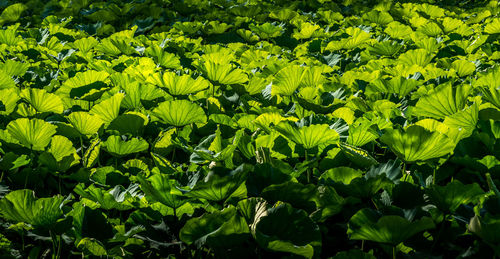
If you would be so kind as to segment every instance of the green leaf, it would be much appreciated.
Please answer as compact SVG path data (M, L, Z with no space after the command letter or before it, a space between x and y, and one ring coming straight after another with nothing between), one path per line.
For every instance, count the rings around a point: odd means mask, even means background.
M15 3L5 8L0 16L0 23L2 24L12 22L16 22L21 16L24 11L28 9L29 8L25 5L21 3Z
M367 253L364 253L363 251L356 249L352 249L348 251L343 251L336 254L332 259L349 259L353 258L360 259L376 259L376 257L371 254Z
M476 69L476 65L473 63L469 61L465 60L456 60L451 64L451 68L453 68L457 73L460 77L464 77L470 75L474 73Z
M21 118L10 122L7 126L8 133L22 145L31 149L36 150L42 150L48 145L50 141L52 136L56 133L56 126L42 120L36 119Z
M312 258L315 253L315 247L321 246L321 233L318 226L310 219L305 211L294 209L291 205L284 203L280 204L262 213L256 213L254 221L251 226L251 230L258 244L263 247L272 251L284 252L302 256L308 258Z
M26 88L21 91L20 96L22 98L27 102L40 113L48 112L52 112L57 114L61 114L63 112L64 108L61 98L55 94L49 93L43 89L30 88Z
M90 136L96 134L99 129L103 124L102 120L98 116L92 115L87 112L72 112L71 114L67 116L67 118L71 125L82 135L86 136Z
M49 198L44 198L36 199L33 191L24 189L10 192L4 198L0 200L0 213L5 219L17 222L22 222L30 224L37 227L51 228L63 214L62 208L64 197L60 196L60 195Z
M42 153L39 158L41 162L45 164L50 168L54 170L61 171L65 171L71 167L79 162L80 158L77 154L76 150L73 146L72 142L64 136L56 135L52 137L50 148L47 149L47 152Z
M137 153L145 151L149 148L149 144L143 139L133 138L130 140L125 141L119 136L112 135L108 137L108 138L103 144L106 151L112 155L118 157L122 157L130 154Z
M460 131L464 130L464 133L461 133L462 138L466 138L471 136L476 128L477 123L479 119L479 103L475 102L474 104L456 113L446 117L444 120L444 124L450 127L458 129Z
M17 102L20 98L15 88L11 88L7 89L0 89L0 115L8 115L12 113L15 109L17 106Z
M284 136L289 139L296 143L304 146L304 148L309 149L316 147L320 145L336 144L339 140L339 134L335 130L331 129L328 125L324 124L314 124L309 126L305 126L300 128L293 126L287 122L281 122L274 128Z
M359 211L349 220L347 233L351 239L358 240L367 240L376 242L389 244L395 246L422 231L434 228L435 226L431 218L425 217L411 222L406 219L399 216L392 215L386 216L382 216L374 210L365 208Z
M151 112L156 116L164 123L179 127L187 125L193 123L204 123L207 121L207 117L205 113L201 107L187 100L176 100L172 101L167 101L162 103L156 108Z
M349 133L346 143L355 146L362 146L378 138L379 136L376 130L376 126L372 123L368 121L358 121L349 126L348 134Z
M368 167L379 164L378 163L378 161L373 158L367 151L359 147L349 145L340 141L339 146L340 148L347 158L355 164L362 167Z
M337 167L328 170L321 175L319 179L321 180L328 181L339 182L347 185L354 179L363 176L363 172L362 171L347 167Z
M240 84L246 83L248 80L248 75L242 70L238 68L234 68L232 64L228 63L218 63L211 60L208 60L203 62L199 68L207 78L213 82L216 82L223 85Z
M218 167L213 168L206 176L203 180L199 180L193 188L192 190L186 193L187 196L197 198L201 198L213 201L224 201L234 192L235 192L246 179L249 171L251 170L251 166L243 164L232 170L226 168Z
M320 201L318 201L318 192L315 185L310 184L304 185L300 183L295 183L290 181L280 184L274 184L269 186L262 190L261 197L267 200L266 201L274 203L280 201L290 203L294 208L303 209L309 212L316 210L316 203Z
M4 63L0 63L0 69L5 71L8 75L13 76L21 77L22 76L26 73L29 67L28 63L7 59Z
M105 83L109 76L109 73L102 71L87 70L89 71L81 72L77 73L75 76L70 78L63 83L60 89L58 89L57 94L65 95L71 98L76 98L89 101L94 101L98 99L102 96L105 91L109 89L108 85Z
M493 216L487 213L484 217L480 217L476 215L471 219L468 228L469 231L475 234L481 238L487 244L493 249L497 256L500 255L500 238L498 234L500 230L500 218Z
M149 123L149 118L145 115L141 113L137 112L127 112L120 115L115 118L109 125L107 129L110 130L114 130L118 131L121 135L130 134L134 136L139 136L143 133L144 127Z
M484 32L490 34L496 34L500 33L500 19L496 18L494 18L490 23L486 24L486 25L484 28Z
M294 94L295 90L299 87L307 69L308 68L297 65L290 65L280 70L276 75L273 81L273 84L271 90L271 95L284 95L289 96Z
M162 74L160 73L156 73L150 76L147 81L155 85L168 89L168 92L173 95L186 95L195 93L203 90L209 88L209 82L202 77L198 77L194 79L189 75L178 75L172 72L167 71Z
M418 65L422 67L424 67L430 63L434 56L426 50L424 49L412 49L414 50L409 50L406 52L400 55L398 59L401 63L409 66L414 65Z
M420 98L416 105L414 110L412 110L414 115L421 116L425 116L438 119L444 118L446 116L451 115L465 108L467 98L471 89L470 85L463 84L455 88L453 87L451 83L445 83L429 91L426 96Z
M453 212L461 205L476 201L480 197L478 196L484 195L484 191L480 188L478 184L476 183L465 185L458 181L454 180L445 186L433 185L426 189L426 193L429 197L429 201L433 204L439 209L446 213Z
M125 96L123 93L117 93L111 97L93 106L89 113L93 115L97 115L102 121L106 125L107 125L117 117L119 113L121 103Z
M91 184L88 188L84 189L84 184L82 183L76 186L74 190L75 193L81 196L82 199L86 199L96 203L93 203L102 209L109 210L115 209L118 210L129 210L134 207L133 202L134 204L136 198L138 186L137 184L133 184L127 189L120 185L117 185L112 189L108 191Z
M83 158L83 165L87 168L89 168L93 166L97 161L100 153L101 141L99 138L94 138L96 139L91 140L89 147L87 149L84 154Z
M401 159L407 162L423 162L427 160L441 157L453 153L456 143L445 135L438 132L431 132L418 125L411 125L403 131L396 129L386 129L385 132L380 139L383 143L387 144L392 151Z
M76 246L78 249L82 250L86 253L88 253L94 256L106 256L107 254L106 250L104 246L100 241L93 238L90 238L86 237L82 239L81 239Z
M151 200L159 202L167 206L175 209L180 207L188 201L183 197L182 192L176 189L177 183L175 179L173 179L166 174L154 174L147 178L143 175L139 175L137 178L140 184L142 189L148 198L151 197Z
M236 208L231 206L231 207L209 214L207 213L200 217L188 220L180 232L179 236L182 241L188 244L195 244L198 248L204 245L207 245L211 247L233 247L239 245L249 237L249 228L244 218L238 215Z

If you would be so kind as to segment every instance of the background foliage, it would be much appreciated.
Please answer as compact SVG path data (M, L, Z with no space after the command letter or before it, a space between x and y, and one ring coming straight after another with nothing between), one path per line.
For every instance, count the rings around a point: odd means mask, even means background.
M118 258L233 258L300 257L315 258L432 257L488 258L500 256L500 193L497 188L500 180L500 73L497 63L500 58L500 9L497 1L281 1L170 0L98 1L78 0L22 1L0 1L0 142L0 256L8 258L57 258L107 256Z

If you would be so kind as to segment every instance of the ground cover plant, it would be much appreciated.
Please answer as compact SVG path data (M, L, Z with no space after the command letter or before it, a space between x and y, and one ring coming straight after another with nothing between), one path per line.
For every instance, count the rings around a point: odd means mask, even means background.
M0 1L0 161L0 258L9 258L349 258L495 258L500 256L500 93L500 8L497 1L355 1L159 0L95 1L83 0L7 1Z

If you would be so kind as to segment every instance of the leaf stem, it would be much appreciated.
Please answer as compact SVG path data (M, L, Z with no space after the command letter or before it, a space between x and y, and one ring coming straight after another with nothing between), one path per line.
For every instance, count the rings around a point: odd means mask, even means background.
M432 184L435 185L436 183L436 169L434 166L433 171L433 175Z
M311 174L309 166L306 170L307 178L307 183L309 184L311 180ZM303 162L307 163L308 159L308 153L306 148L305 151L305 161Z
M396 254L397 250L396 252L396 246L393 246L392 249L392 258L395 259L396 259Z
M80 144L80 150L82 159L81 160L83 165L84 158L84 154L83 141L83 140L81 135L79 136Z

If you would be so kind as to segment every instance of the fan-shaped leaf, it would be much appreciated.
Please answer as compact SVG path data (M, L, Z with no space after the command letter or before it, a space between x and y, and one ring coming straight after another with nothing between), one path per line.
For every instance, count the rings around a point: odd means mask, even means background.
M74 112L67 116L68 120L73 127L82 135L89 136L95 134L103 124L102 120L98 116L92 115L86 112Z
M173 179L166 174L156 173L147 178L143 175L139 175L137 178L141 185L141 188L149 199L150 197L152 201L156 201L161 203L169 207L174 208L178 208L188 201L183 197L181 191L175 188L178 185L175 179Z
M252 233L260 246L275 251L290 253L308 258L312 258L314 254L314 246L321 246L321 234L318 226L310 219L305 211L294 209L290 204L282 203L275 207L271 208L264 212L255 215L254 223L251 226Z
M461 205L477 200L479 196L484 195L484 191L481 189L477 183L465 185L460 182L455 180L449 183L445 186L433 185L426 189L426 193L429 197L429 201L435 205L439 209L446 213L453 212Z
M14 111L17 105L17 102L20 98L15 88L10 88L6 89L0 89L0 114L3 115L8 115Z
M335 130L331 129L328 125L324 124L314 124L309 126L305 126L300 128L293 126L287 122L281 122L274 128L284 136L298 144L304 145L304 148L309 149L316 147L320 145L336 144L339 139L339 134Z
M185 194L191 197L201 198L213 201L223 201L227 199L232 193L236 191L241 184L246 180L248 173L251 168L249 165L243 164L236 168L237 169L231 170L226 168L216 167L211 170L203 180L198 181L191 191Z
M393 215L387 216L382 216L375 211L368 209L362 209L355 214L350 220L348 224L348 230L347 232L351 239L360 240L368 240L376 242L389 244L395 246L418 233L425 230L434 228L435 226L431 218L425 217L415 221L411 222L402 217Z
M107 125L112 121L118 116L121 103L125 96L123 93L118 93L103 101L98 104L94 105L90 111L90 114L95 115L96 115Z
M200 217L189 219L180 231L180 239L188 244L194 244L198 247L205 245L212 247L233 247L239 245L249 237L249 230L248 225L243 217L239 216L235 207L231 207L209 214L205 214Z
M63 112L64 108L61 98L55 94L49 93L43 89L30 88L22 89L20 96L32 106L36 111L41 113L46 112L51 112L59 114Z
M5 71L1 70L0 71L0 90L2 89L15 88L16 85L13 79L12 79L10 75L8 75Z
M25 189L23 190L18 190L8 193L4 198L0 200L0 213L5 219L17 222L24 222L39 227L50 228L55 224L57 219L63 215L61 207L65 198L59 195L49 198L44 198L36 199L33 191Z
M271 90L271 95L292 95L299 86L305 74L306 68L296 65L290 65L280 70L275 77Z
M173 101L168 101L161 103L158 107L154 109L152 113L157 117L164 123L179 127L187 125L193 123L205 123L207 120L205 113L201 107L189 101L185 100L175 100Z
M407 162L411 162L424 161L453 153L456 143L445 135L438 132L431 132L418 125L411 125L403 131L396 129L386 129L380 140L389 146L392 151L400 158Z
M416 49L414 50L410 50L400 55L399 60L402 63L410 66L413 65L418 65L422 67L425 67L433 59L434 55L430 54L427 50L423 49Z
M429 91L427 95L419 99L413 111L415 115L420 116L425 116L438 119L444 118L446 116L451 115L461 110L465 107L468 95L471 89L470 85L461 85L455 88L449 83L445 83Z
M42 150L48 145L50 141L52 136L56 133L56 126L42 120L38 119L33 119L22 118L12 121L7 125L7 129L8 133L22 145L26 147L30 148L34 150Z
M87 71L78 73L73 77L65 81L61 87L57 92L61 94L66 95L72 98L76 98L90 101L94 101L101 97L104 92L109 89L108 85L105 82L110 74L104 71L99 71L89 70Z
M173 95L186 95L198 92L205 89L209 87L209 82L201 77L194 79L189 75L182 75L180 76L172 72L167 71L162 74L158 73L153 74L152 76L148 78L148 82L156 85L162 87L167 88L169 93Z
M149 144L145 140L136 138L126 141L122 140L121 137L112 135L102 144L106 150L106 151L114 156L120 157L135 153L142 152L149 148Z
M476 65L473 63L469 61L465 60L457 60L453 62L451 67L457 71L457 74L461 77L467 76L472 74L474 73L476 69Z

